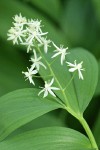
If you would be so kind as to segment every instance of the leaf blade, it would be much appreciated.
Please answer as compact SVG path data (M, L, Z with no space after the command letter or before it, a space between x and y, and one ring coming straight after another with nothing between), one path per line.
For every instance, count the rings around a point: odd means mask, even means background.
M32 149L41 150L49 148L47 149L51 150L55 150L55 148L58 148L58 150L65 150L67 147L70 150L92 150L89 140L83 135L80 133L74 130L68 128L58 127L51 127L47 128L44 128L32 131L31 131L24 133L3 141L3 142L0 143L1 150L7 150L5 149L15 150L19 149L20 150L28 150L26 149L34 150Z
M51 74L55 79L54 87L55 86L61 89L60 90L60 91L55 92L57 95L65 104L67 106L76 113L79 114L83 114L83 113L87 107L92 98L93 95L97 84L98 78L98 66L96 60L92 54L82 48L75 48L77 49L72 49L70 55L68 55L66 60L73 63L76 59L78 64L79 63L82 61L83 61L83 68L87 69L83 72L84 80L79 80L78 74L77 72L71 83L70 83L73 74L68 71L69 67L68 69L67 64L65 64L62 66L61 67L60 61L60 57L57 58L51 62L51 58L52 54L51 53L47 55L43 54L46 60L48 68L48 70L40 70L40 74L43 76L46 74L49 75ZM45 78L43 77L45 81L46 80L50 78ZM67 86L66 90L64 90L66 86Z
M1 117L0 126L0 140L4 139L6 137L13 131L19 127L36 118L43 115L44 114L55 109L63 107L60 104L55 101L56 100L51 97L46 98L48 99L44 99L42 98L37 96L39 91L39 89L33 89L29 88L27 89L17 90L8 94L5 95L0 98L0 119Z

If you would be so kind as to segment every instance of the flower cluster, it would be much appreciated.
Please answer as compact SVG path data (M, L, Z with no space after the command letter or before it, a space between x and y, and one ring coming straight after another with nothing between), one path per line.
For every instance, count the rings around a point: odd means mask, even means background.
M26 19L26 17L22 17L22 16L20 13L19 15L15 15L14 19L13 17L14 23L13 21L13 26L8 32L7 37L8 35L8 40L12 40L13 42L13 44L18 44L25 45L27 48L27 53L31 51L33 52L33 55L30 60L32 63L32 64L30 68L31 69L27 68L27 72L22 72L25 76L26 80L28 79L31 84L35 85L33 78L39 71L40 67L47 69L47 67L42 63L41 59L43 59L42 57L37 55L36 48L39 47L39 48L43 47L45 53L47 53L49 48L51 45L55 48L54 53L55 54L51 57L52 59L58 56L62 57L61 58L61 65L63 65L65 58L67 54L71 54L70 53L66 51L68 51L68 47L66 48L63 47L63 45L60 45L60 47L56 46L56 44L52 41L46 37L45 36L49 33L47 32L43 32L42 29L41 21L37 20L30 19ZM44 87L40 87L43 88L39 93L38 95L39 95L43 92L44 92L44 96L42 97L46 97L49 93L50 94L55 97L56 96L54 92L52 91L56 90L60 90L59 88L55 87L52 86L52 85L54 82L54 77L48 82L49 81L45 81L45 83ZM69 62L66 62L69 67L69 72L73 72L77 71L78 73L79 79L84 79L82 74L83 73L81 72L85 70L82 68L83 61L77 64L75 59L74 64L73 64Z

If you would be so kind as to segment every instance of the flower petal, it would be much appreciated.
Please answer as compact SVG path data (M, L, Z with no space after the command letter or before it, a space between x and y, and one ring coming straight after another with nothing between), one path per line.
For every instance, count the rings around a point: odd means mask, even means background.
M75 67L75 65L69 62L65 62L69 65L67 66L74 67Z
M53 46L57 49L59 50L59 47L56 46L54 42L52 42Z
M46 69L47 67L41 62L38 63Z
M54 54L51 58L53 58L61 54L61 52L58 52Z
M55 90L60 90L60 88L54 87L50 87L50 89Z
M75 68L71 68L70 67L69 72L73 72L77 69Z
M79 79L80 79L84 80L83 76L80 70L78 70L79 74Z
M56 97L56 96L52 90L50 88L48 91L52 96Z
M38 94L38 96L45 91L43 90L45 89L42 89Z
M44 94L43 98L44 98L48 95L48 91L46 90L45 89Z
M53 84L54 80L54 78L52 78L51 83L50 81L49 86L51 86Z

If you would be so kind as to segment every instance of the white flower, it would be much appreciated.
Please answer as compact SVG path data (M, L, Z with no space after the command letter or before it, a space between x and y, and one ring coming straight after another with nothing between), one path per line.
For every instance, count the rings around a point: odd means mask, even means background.
M15 17L13 18L15 22L13 24L16 26L20 26L26 23L27 23L27 21L26 17L22 17L21 12L19 15L15 15Z
M52 82L49 82L45 81L45 87L40 87L43 88L39 93L38 95L40 95L43 91L44 93L43 99L44 98L50 93L52 96L56 97L56 96L52 90L61 90L59 88L55 87L51 87L52 83L53 85L54 79L53 77L51 81Z
M46 70L46 66L40 61L42 58L41 56L39 57L38 58L35 50L33 50L34 54L34 58L30 58L32 59L30 61L34 64L32 64L31 68L35 68L36 67L39 72L40 65L44 67Z
M30 21L29 19L27 24L29 29L39 31L41 33L42 33L41 26L41 20L39 21L38 19L36 20L31 19Z
M25 74L26 81L28 78L29 80L29 82L33 84L34 86L35 84L32 78L34 74L37 74L39 72L37 70L33 70L31 67L30 69L28 68L27 67L28 71L29 72L23 72L21 73Z
M82 80L84 79L82 73L80 72L86 70L82 68L83 61L78 64L76 64L76 60L75 59L74 64L73 64L69 62L65 62L69 65L68 66L72 67L69 69L69 72L73 72L77 70L78 70L79 79L83 79Z
M63 61L65 60L65 56L68 54L70 54L66 52L68 48L67 46L67 48L63 48L63 45L60 45L60 48L58 47L53 43L53 44L56 49L54 52L57 52L51 57L53 58L59 55L61 55L61 65L63 65Z
M44 33L40 33L39 31L32 29L27 28L28 38L25 40L30 43L35 39L40 43L42 44L41 37L42 35L46 35L47 33L48 32Z
M41 39L43 44L40 45L44 45L44 52L47 53L48 49L48 47L50 47L49 43L51 43L51 40L47 40L46 38L42 37Z
M31 42L24 42L20 44L27 46L27 53L29 53L29 51L33 49L34 46L33 41L29 41Z
M16 27L11 27L10 31L9 29L8 31L8 35L7 33L8 39L6 40L12 40L13 42L13 44L18 44L19 42L17 41L20 41L22 43L23 42L22 37L25 37L26 36L25 33L27 31L23 30L23 27L19 28L21 27L18 27L14 28Z

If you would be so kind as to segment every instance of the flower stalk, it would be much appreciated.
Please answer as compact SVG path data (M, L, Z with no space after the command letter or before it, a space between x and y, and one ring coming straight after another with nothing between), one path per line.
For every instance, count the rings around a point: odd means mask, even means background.
M66 110L73 116L78 120L84 129L90 141L91 145L91 147L95 149L95 150L99 150L94 137L92 133L91 129L90 129L88 124L84 118L83 115L79 114L76 114L73 110L68 107L66 107L65 110Z
M89 127L89 126L86 121L82 116L80 119L79 117L79 120L80 122L87 134L91 144L93 148L96 148L94 149L99 150L94 137Z

